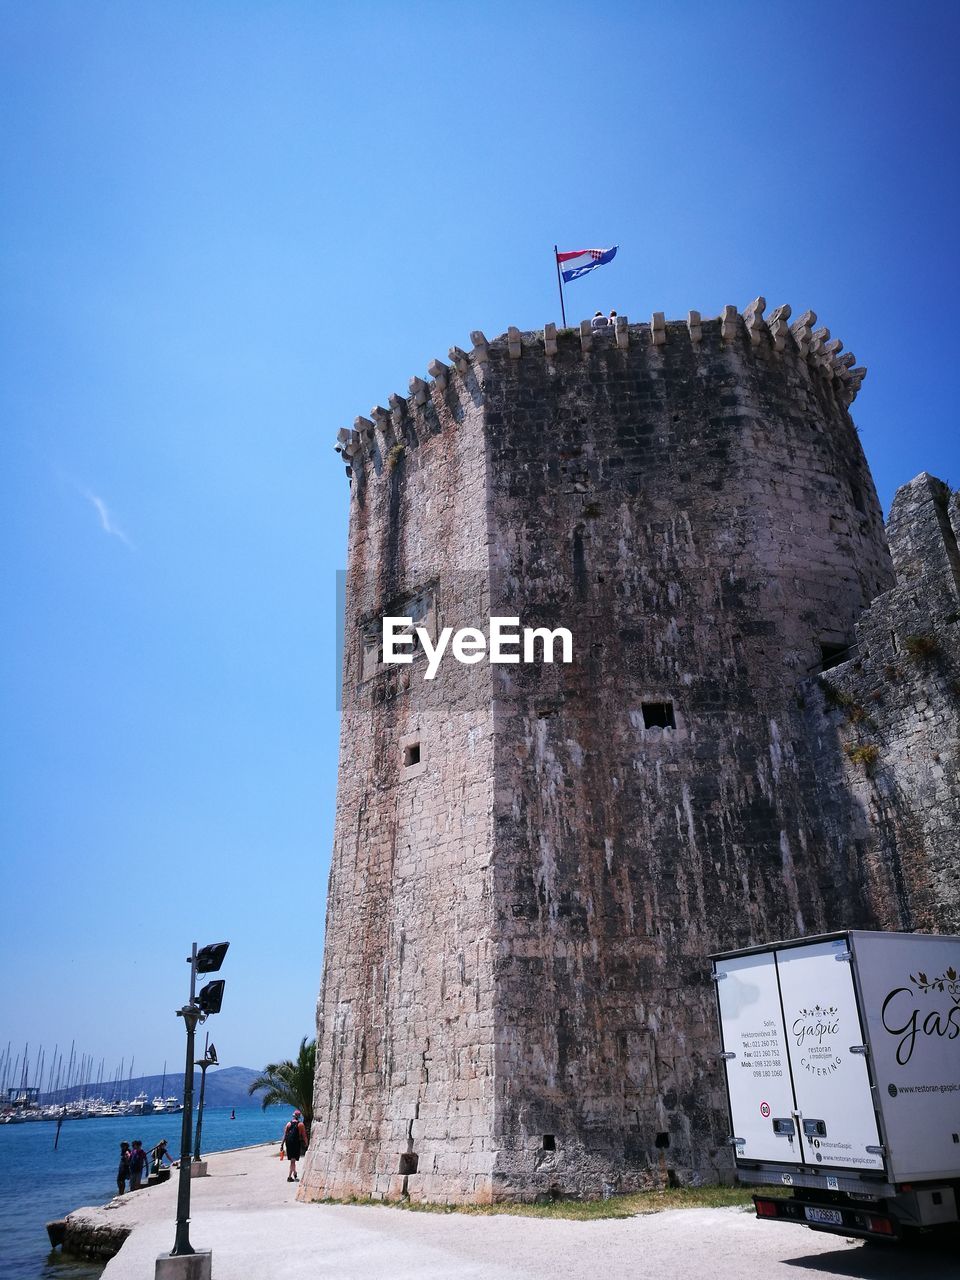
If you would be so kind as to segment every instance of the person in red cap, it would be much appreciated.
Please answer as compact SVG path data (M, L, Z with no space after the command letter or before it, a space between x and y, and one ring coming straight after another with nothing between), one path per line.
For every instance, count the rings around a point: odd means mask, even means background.
M289 1162L288 1182L298 1181L297 1162L303 1154L307 1145L307 1135L302 1119L302 1114L299 1110L295 1110L291 1119L285 1127L281 1143L280 1154L283 1159L284 1151Z

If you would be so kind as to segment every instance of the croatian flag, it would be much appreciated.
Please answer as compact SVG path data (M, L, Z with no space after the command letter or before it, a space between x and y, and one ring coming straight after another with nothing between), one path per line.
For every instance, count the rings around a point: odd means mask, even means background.
M616 254L618 246L607 249L594 249L557 253L557 259L563 282L568 283L602 265L609 263Z

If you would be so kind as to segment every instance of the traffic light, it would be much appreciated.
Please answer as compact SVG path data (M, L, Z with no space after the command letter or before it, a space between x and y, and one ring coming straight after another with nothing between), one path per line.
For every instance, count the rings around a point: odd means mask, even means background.
M198 995L198 1005L205 1016L218 1013L221 1008L225 984L225 980L215 980L206 984L200 991Z

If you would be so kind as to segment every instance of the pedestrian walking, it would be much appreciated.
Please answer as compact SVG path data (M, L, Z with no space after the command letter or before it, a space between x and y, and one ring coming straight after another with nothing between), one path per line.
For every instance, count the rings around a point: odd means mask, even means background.
M130 1173L130 1191L140 1189L148 1163L148 1158L140 1140L133 1140L129 1163Z
M126 1183L130 1176L130 1144L124 1140L120 1145L119 1165L116 1178L117 1182L118 1194L123 1195L126 1189Z
M307 1135L300 1110L296 1110L284 1130L280 1151L281 1159L285 1154L289 1164L287 1182L298 1181L297 1162L305 1151L307 1144Z

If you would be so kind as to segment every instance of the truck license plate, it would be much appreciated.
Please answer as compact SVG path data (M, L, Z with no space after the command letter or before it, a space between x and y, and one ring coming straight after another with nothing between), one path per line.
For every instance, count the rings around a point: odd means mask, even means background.
M843 1220L841 1212L833 1209L825 1209L814 1207L805 1207L804 1211L807 1222L819 1223L833 1225L842 1225Z

